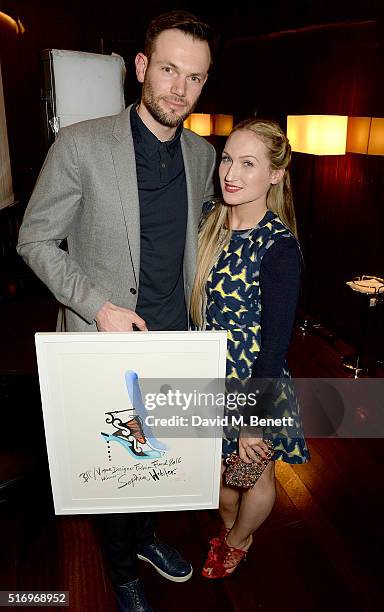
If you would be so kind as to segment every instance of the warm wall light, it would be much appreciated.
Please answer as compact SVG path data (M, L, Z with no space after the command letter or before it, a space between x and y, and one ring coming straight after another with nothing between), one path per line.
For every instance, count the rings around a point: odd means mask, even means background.
M202 136L208 136L212 134L219 136L226 136L231 133L233 126L233 115L217 114L213 115L202 113L193 113L183 123L184 127Z
M348 117L347 152L374 155L384 155L384 118L358 117Z
M17 34L23 34L25 31L25 29L19 18L16 21L8 15L7 14L0 11L0 23L2 23L14 29Z
M17 33L20 34L24 34L25 32L25 28L22 23L20 19L18 17L17 21L18 31Z
M371 126L370 135L368 146L368 154L375 155L384 155L384 118L372 118Z
M346 149L347 125L348 117L337 115L303 115L299 116L287 116L287 135L293 151L317 155L345 155Z
M190 115L184 123L184 127L186 127L192 131L202 136L209 136L211 133L211 115L203 113L195 113ZM185 124L188 122L188 125Z
M371 123L371 117L348 117L348 123L347 140L346 151L349 152L366 154L368 150L368 146Z
M227 136L231 133L233 126L233 116L224 114L213 114L212 124L213 124L212 134L219 136Z

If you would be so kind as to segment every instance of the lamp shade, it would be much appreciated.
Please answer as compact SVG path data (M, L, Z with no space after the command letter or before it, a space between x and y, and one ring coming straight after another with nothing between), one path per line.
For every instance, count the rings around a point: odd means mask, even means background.
M212 134L219 136L226 136L230 134L232 130L233 126L233 116L224 114L214 114L213 117L213 127Z
M368 150L368 146L371 123L371 117L348 117L347 143L346 150L347 152L360 153L366 154Z
M195 113L190 115L186 121L184 122L184 126L201 136L209 136L211 133L211 115L203 113ZM185 124L188 122L188 125Z
M346 151L347 125L348 116L332 115L292 115L287 117L287 135L293 151L318 155L343 155Z
M11 28L12 29L17 33L15 34L23 34L25 31L25 29L19 18L17 21L16 21L6 13L0 11L0 25L4 25Z
M375 155L384 155L384 118L358 117L349 117L348 120L347 147L347 152Z
M370 134L368 146L368 154L373 155L384 155L384 118L372 118Z

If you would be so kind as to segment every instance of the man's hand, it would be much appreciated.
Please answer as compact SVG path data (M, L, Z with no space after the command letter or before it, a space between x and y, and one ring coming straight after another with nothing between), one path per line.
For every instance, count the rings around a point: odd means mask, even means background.
M133 331L133 324L141 331L147 331L146 322L142 319L132 310L117 306L107 301L98 312L95 319L99 332L120 332Z
M249 464L253 462L260 463L260 457L266 459L269 451L268 447L262 438L250 437L249 434L241 432L239 439L239 455L241 459L245 462Z

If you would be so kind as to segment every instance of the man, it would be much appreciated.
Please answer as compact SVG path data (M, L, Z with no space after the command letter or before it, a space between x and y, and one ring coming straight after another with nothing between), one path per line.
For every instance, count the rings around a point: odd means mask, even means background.
M140 102L118 115L84 122L61 130L47 157L28 206L19 235L18 252L46 284L62 305L57 329L65 331L187 330L188 305L195 272L197 248L197 229L202 203L213 196L212 178L215 162L214 148L196 135L183 129L183 120L192 112L207 78L211 60L211 30L197 18L185 12L173 11L155 19L148 28L144 51L135 58L137 79L143 84ZM138 575L138 557L152 564L162 576L174 581L189 580L193 568L174 550L156 539L151 514L110 515L102 517L104 546L120 610L142 612L152 610L145 597ZM60 244L66 238L68 251L61 250ZM140 430L132 434L140 437Z

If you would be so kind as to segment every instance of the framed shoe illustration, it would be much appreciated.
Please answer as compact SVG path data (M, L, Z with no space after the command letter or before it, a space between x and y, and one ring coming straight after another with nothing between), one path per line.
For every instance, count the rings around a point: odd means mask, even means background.
M226 350L226 331L197 331L192 332L64 333L39 333L35 336L42 405L53 496L56 514L80 514L201 509L218 507L221 458L221 438L223 409L224 385Z

